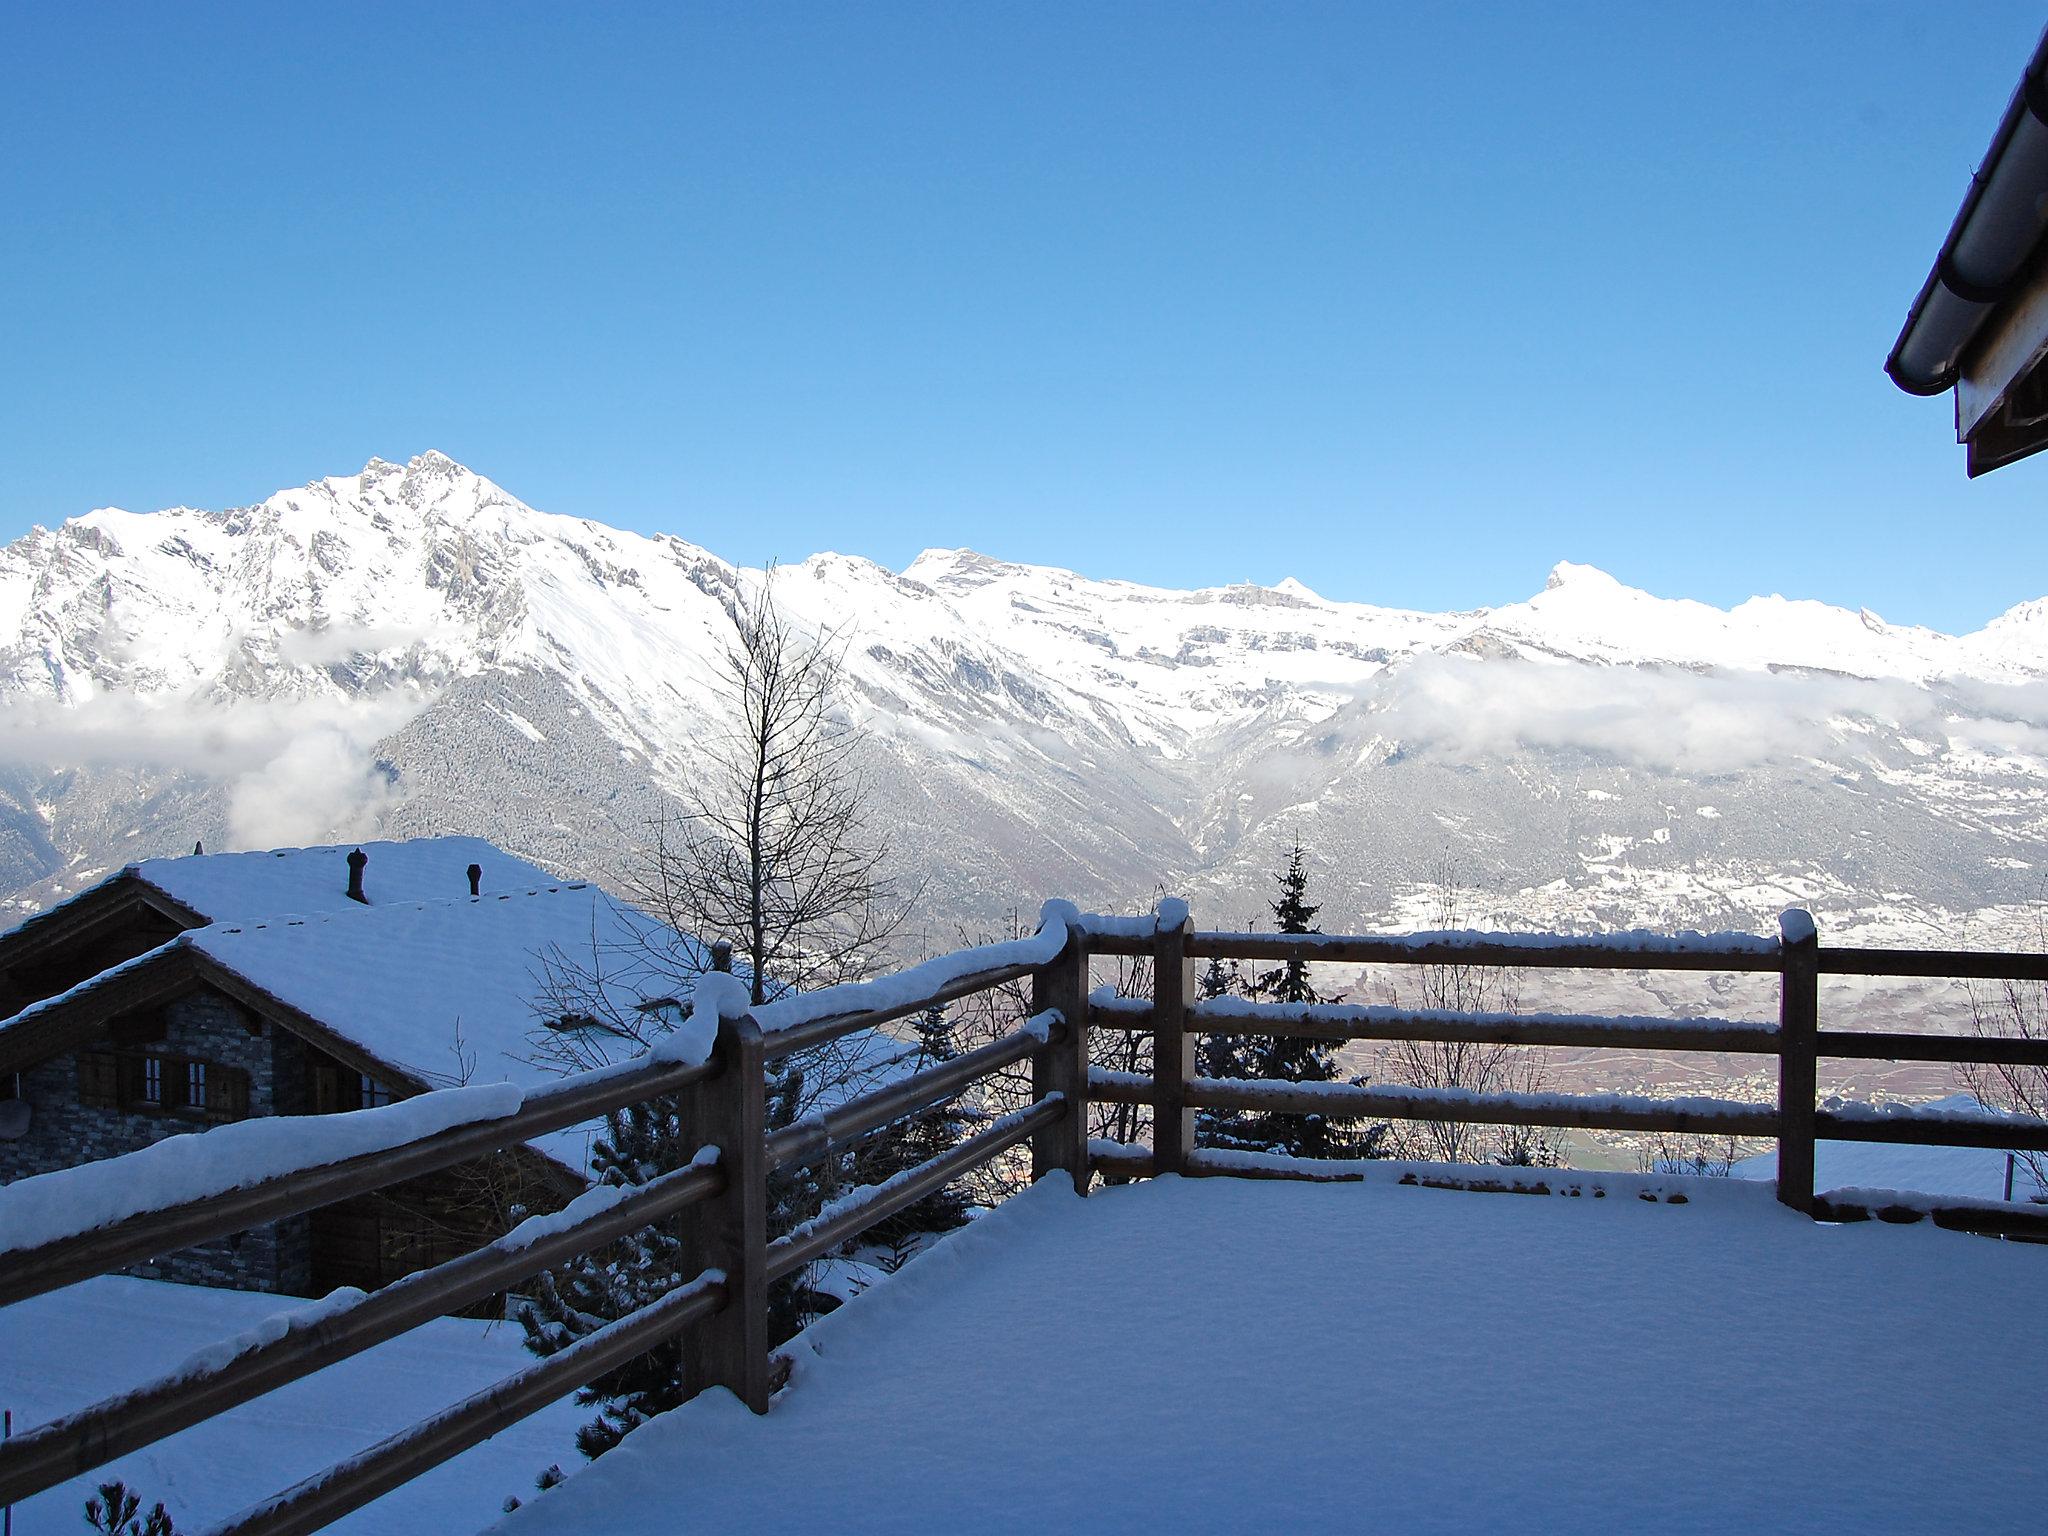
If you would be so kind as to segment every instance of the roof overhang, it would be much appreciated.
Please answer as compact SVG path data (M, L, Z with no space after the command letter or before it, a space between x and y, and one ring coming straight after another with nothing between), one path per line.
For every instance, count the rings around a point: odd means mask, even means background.
M1929 396L1955 390L1958 441L1967 446L1967 471L1973 477L2048 447L2048 370L2037 373L2048 350L2048 117L2048 32L2043 35L1885 365L1895 384L1910 393Z

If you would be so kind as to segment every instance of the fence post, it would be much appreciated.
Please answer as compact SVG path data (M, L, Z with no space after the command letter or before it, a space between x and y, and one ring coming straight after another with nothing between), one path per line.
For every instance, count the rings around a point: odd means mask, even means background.
M1187 1087L1194 1076L1195 1052L1187 1030L1189 1001L1194 989L1194 966L1186 950L1191 921L1186 902L1167 898L1159 903L1153 950L1154 1090L1153 1168L1155 1175L1186 1173L1195 1147L1195 1113L1187 1101Z
M1032 1056L1032 1093L1036 1100L1053 1091L1063 1095L1067 1112L1032 1138L1032 1173L1034 1181L1055 1170L1066 1170L1077 1193L1085 1197L1090 1183L1088 1089L1090 1057L1088 1030L1088 951L1086 937L1077 924L1069 923L1066 944L1055 958L1032 975L1032 1006L1034 1014L1056 1008L1065 1022L1054 1034L1051 1045Z
M681 1343L684 1387L691 1396L711 1386L725 1386L757 1413L767 1412L769 1393L769 1347L765 1272L766 1250L765 1052L762 1031L751 1013L721 1019L712 1058L718 1070L680 1093L679 1122L686 1138L718 1148L725 1181L721 1194L682 1213L685 1265L724 1271L726 1277L727 1305L684 1332Z
M1777 1198L1785 1205L1810 1215L1814 1204L1817 1043L1818 943L1815 922L1807 911L1793 907L1781 915L1781 953L1783 961L1780 1020L1779 1127Z

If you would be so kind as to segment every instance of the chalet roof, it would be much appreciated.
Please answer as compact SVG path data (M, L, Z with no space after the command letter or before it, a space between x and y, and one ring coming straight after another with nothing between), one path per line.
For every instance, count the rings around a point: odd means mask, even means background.
M551 972L571 964L597 983L567 1011L588 1016L588 1040L615 1060L633 1054L638 1047L605 1031L606 1020L633 1020L645 1003L674 995L680 974L703 968L696 942L588 883L558 881L470 898L366 906L345 900L334 910L199 926L0 1022L0 1061L39 1059L74 1046L79 1030L202 981L405 1090L502 1081L530 1089L559 1080L565 1064L548 1053L549 1018L566 1010L544 1006ZM846 1046L859 1092L913 1048L875 1034ZM562 1131L535 1143L560 1162L582 1170L593 1126Z
M557 880L550 873L475 836L443 836L408 840L152 858L129 864L88 888L0 934L0 944L61 920L76 908L101 902L124 887L143 887L165 899L195 923L252 920L286 913L311 914L363 907L348 896L348 855L359 846L368 858L363 884L369 907L461 897L468 893L467 867L474 862L482 870L481 889L487 893L544 886Z

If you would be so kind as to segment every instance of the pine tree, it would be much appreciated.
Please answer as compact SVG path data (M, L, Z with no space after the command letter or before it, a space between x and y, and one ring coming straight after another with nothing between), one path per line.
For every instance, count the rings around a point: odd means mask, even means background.
M1373 1156L1384 1133L1384 1125L1360 1129L1355 1118L1333 1120L1321 1115L1266 1114L1246 1116L1245 1136L1264 1150L1308 1158ZM1248 1077L1291 1082L1325 1082L1346 1080L1337 1062L1335 1046L1328 1041L1280 1036L1257 1036L1248 1041ZM1270 906L1279 933L1304 935L1320 932L1314 922L1321 905L1309 902L1305 851L1297 836L1290 851L1285 869L1278 874L1279 896ZM1312 1005L1322 1000L1310 981L1307 961L1296 959L1259 974L1249 991L1260 1002Z
M99 1485L98 1498L88 1498L85 1507L86 1522L91 1530L114 1536L177 1536L173 1522L162 1502L156 1502L145 1516L140 1510L140 1496L116 1479Z
M585 1254L537 1277L537 1294L518 1314L529 1347L535 1354L550 1356L600 1327L653 1302L689 1278L677 1221L644 1227L608 1249ZM601 1455L641 1422L683 1401L681 1343L672 1338L578 1391L578 1404L599 1407L599 1417L577 1432L576 1446L587 1458ZM681 1123L679 1097L669 1094L608 1113L605 1132L592 1146L589 1164L598 1184L635 1187L687 1164L695 1150Z
M873 1182L938 1157L959 1144L967 1132L969 1116L954 1101L933 1106L904 1122L885 1142L886 1156L879 1164L862 1170L863 1180ZM929 1194L904 1211L871 1229L871 1239L901 1246L923 1234L950 1231L967 1223L969 1206L965 1195L956 1185L947 1185ZM954 1059L958 1054L943 1003L927 1008L918 1018L919 1049L910 1070L922 1071Z
M1200 1035L1197 1050L1197 1073L1209 1079L1254 1079L1262 1074L1261 1041L1252 1036L1213 1033ZM1196 1112L1197 1145L1230 1150L1267 1150L1263 1134L1248 1112L1229 1109L1203 1109ZM1246 986L1238 961L1213 958L1197 981L1197 1002L1244 993Z

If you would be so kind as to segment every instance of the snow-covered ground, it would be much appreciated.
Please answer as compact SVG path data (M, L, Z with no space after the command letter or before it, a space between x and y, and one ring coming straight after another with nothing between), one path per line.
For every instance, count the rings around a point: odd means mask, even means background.
M118 1475L150 1502L161 1498L181 1531L197 1531L531 1363L516 1325L446 1317L23 1502L12 1510L15 1536L83 1531L83 1505L99 1482ZM103 1277L0 1309L0 1406L11 1410L17 1433L173 1370L191 1357L295 1305L290 1298L115 1277ZM478 1529L499 1512L507 1495L528 1496L536 1474L551 1463L577 1464L573 1433L591 1414L559 1402L330 1527L353 1536L452 1536Z
M667 1415L504 1522L506 1536L699 1530L1236 1532L1246 1530L2039 1532L2048 1471L2039 1453L2040 1383L2048 1377L2048 1248L1976 1239L1923 1226L1818 1226L1776 1206L1767 1187L1735 1180L1663 1180L1686 1204L1637 1199L1657 1182L1602 1175L1607 1197L1514 1197L1389 1186L1157 1180L1077 1200L1048 1181L968 1228L809 1330L790 1387L759 1420L721 1391Z

